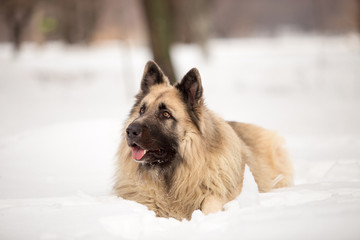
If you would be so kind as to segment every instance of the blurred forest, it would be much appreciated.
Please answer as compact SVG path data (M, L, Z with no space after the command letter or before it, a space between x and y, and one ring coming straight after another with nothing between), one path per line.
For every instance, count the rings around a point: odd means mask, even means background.
M22 43L26 41L36 42L40 45L49 41L62 41L68 44L90 44L106 40L121 40L129 44L150 44L154 58L173 82L175 75L171 60L170 49L171 45L177 42L198 44L206 52L206 41L211 38L233 38L257 36L273 36L286 32L298 32L336 35L352 32L360 32L360 0L243 0L151 0L16 0L0 0L0 42L12 42L16 51L20 50Z

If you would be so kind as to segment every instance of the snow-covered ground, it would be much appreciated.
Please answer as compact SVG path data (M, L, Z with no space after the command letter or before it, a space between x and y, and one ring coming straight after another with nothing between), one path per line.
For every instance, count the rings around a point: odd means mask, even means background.
M254 123L277 131L286 138L296 173L294 187L261 194L257 190L251 174L246 172L244 191L236 200L227 204L225 211L205 216L199 211L195 212L191 221L157 218L142 205L111 196L113 166L122 124L127 115L138 88L144 65L151 56L145 47L128 47L119 43L111 43L89 47L67 47L55 42L41 47L26 43L22 52L14 57L9 44L0 44L0 239L266 239L360 239L360 38L355 35L337 37L282 37L270 39L214 40L209 43L209 55L206 59L195 45L180 45L173 48L174 61L179 78L193 67L198 67L202 76L207 105L226 119Z

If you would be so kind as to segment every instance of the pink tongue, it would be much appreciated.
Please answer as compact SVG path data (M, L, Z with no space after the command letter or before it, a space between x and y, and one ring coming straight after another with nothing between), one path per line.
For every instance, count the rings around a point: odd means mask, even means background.
M132 150L132 158L136 160L140 160L145 154L145 150L143 149L138 146L135 146L131 148Z

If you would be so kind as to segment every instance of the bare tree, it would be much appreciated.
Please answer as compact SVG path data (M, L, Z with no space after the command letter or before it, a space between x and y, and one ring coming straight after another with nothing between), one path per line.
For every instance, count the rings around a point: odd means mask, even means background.
M211 24L210 23L210 10L214 0L180 0L182 1L174 0L170 0L171 4L172 14L174 17L174 25L173 23L174 34L173 39L180 42L187 43L196 43L202 48L204 55L207 55L207 41L209 37Z
M176 79L171 57L170 50L171 45L172 41L172 31L171 33L173 19L171 14L170 9L169 1L165 0L142 0L142 4L144 11L146 19L150 41L151 47L153 54L154 59L159 65L167 76L172 84L176 83Z
M360 0L357 0L357 20L356 18L357 23L358 33L360 33Z
M17 52L20 49L22 41L24 40L24 34L26 29L29 24L30 20L35 8L38 1L36 0L0 0L0 6L3 11L4 20L8 29L11 42L14 44L14 48Z
M62 37L66 42L70 44L77 43L88 43L92 40L92 36L95 30L97 22L99 18L101 3L101 1L97 0L57 0L56 4L58 4L60 8Z

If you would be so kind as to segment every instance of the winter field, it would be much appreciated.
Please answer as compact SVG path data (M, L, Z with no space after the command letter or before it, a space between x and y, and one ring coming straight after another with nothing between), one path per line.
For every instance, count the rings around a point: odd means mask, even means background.
M190 45L178 45L173 48L174 61L179 79L192 67L197 67L202 77L207 106L226 119L253 123L275 130L286 139L296 173L294 187L259 194L251 174L247 170L243 193L235 200L226 205L225 211L205 216L199 211L194 212L192 221L157 218L142 205L114 197L111 192L115 156L123 122L127 116L138 88L145 63L151 56L148 48L129 46L118 43L101 44L89 47L68 47L56 42L40 47L33 44L25 44L22 52L14 56L10 45L0 44L0 239L209 239L360 239L360 37L355 35L338 37L290 36L270 39L214 40L209 43L209 50L207 59L198 47Z

